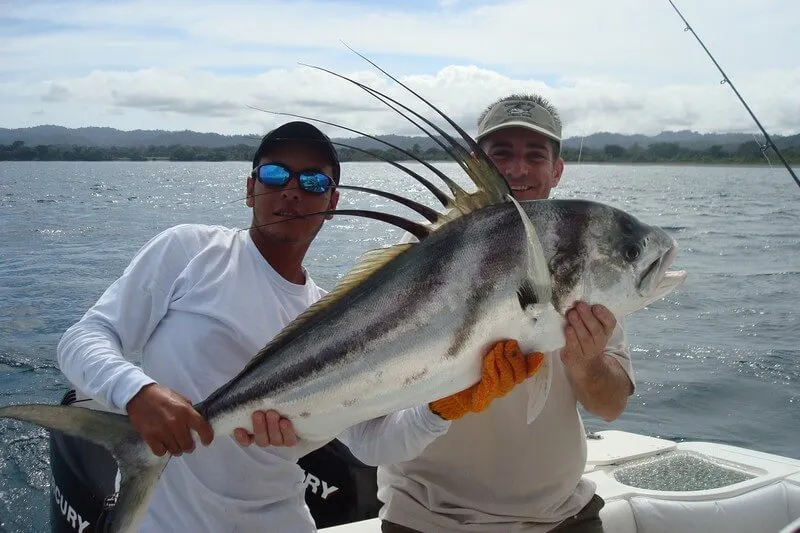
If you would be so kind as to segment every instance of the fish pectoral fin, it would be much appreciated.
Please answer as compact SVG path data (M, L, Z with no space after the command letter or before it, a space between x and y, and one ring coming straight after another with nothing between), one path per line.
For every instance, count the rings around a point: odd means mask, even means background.
M525 311L535 306L538 302L536 292L530 280L526 279L522 284L517 291L517 294L521 308Z
M526 240L526 268L527 274L525 280L518 290L518 294L523 311L527 306L536 305L548 305L552 299L552 283L547 261L542 245L535 228L532 222L518 201L510 194L506 197L515 205L520 215L525 232Z
M525 279L517 291L519 303L524 315L527 316L532 324L536 324L550 306L549 302L540 303L535 289L531 281Z

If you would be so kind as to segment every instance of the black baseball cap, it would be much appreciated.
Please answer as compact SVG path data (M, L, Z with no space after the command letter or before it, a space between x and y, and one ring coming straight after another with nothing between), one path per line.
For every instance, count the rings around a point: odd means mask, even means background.
M292 121L284 124L266 134L262 139L260 144L253 157L253 168L258 166L266 151L284 141L293 141L314 143L330 159L333 170L332 180L338 185L340 174L340 167L338 155L329 137L312 124L302 121Z

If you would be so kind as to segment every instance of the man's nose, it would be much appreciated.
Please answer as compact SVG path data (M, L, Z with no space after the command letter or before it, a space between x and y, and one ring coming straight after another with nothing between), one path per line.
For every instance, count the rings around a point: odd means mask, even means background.
M508 163L505 174L511 177L523 177L527 175L529 168L527 163L524 158L516 157L511 160Z
M301 199L300 198L300 184L298 176L291 176L289 180L283 187L281 193L285 198L289 198L297 200Z

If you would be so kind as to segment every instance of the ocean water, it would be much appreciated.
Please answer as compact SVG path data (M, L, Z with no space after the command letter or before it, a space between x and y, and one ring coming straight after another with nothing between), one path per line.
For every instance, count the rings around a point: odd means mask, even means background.
M637 389L622 417L611 424L586 416L588 430L619 429L682 440L709 440L800 458L800 322L797 311L800 288L800 193L784 169L760 167L612 166L569 164L553 198L589 198L612 204L668 231L678 240L680 250L676 266L688 270L688 281L673 294L624 320L636 371ZM121 272L136 251L154 234L176 223L195 222L247 227L250 214L243 201L248 163L0 162L0 405L27 402L58 402L68 385L55 364L55 347L63 331L79 318ZM49 514L47 432L34 426L0 420L0 531L47 531ZM317 282L329 289L363 251L396 242L403 232L380 222L343 216L328 222L314 243L306 264ZM433 205L429 192L388 164L348 163L343 166L344 183L389 189ZM410 214L383 199L343 190L340 207L366 207ZM438 164L440 168L464 183L455 164Z

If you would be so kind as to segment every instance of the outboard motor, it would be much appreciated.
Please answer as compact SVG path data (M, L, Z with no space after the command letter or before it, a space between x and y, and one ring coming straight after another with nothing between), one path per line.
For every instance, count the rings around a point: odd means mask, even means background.
M113 508L117 467L115 459L102 447L86 440L76 438L54 431L50 431L50 466L51 470L50 513L51 533L99 533L103 531L103 522L108 509ZM76 403L76 392L71 390L62 398L61 405L70 405Z
M112 456L104 447L51 430L50 437L51 492L50 518L51 533L102 533L105 529L106 517L113 513L117 464ZM298 463L305 473L306 501L318 528L328 527L376 517L381 504L377 498L376 468L365 465L356 459L345 445L337 440L333 441L301 458ZM60 404L80 406L85 400L78 400L75 390L69 390L63 398Z
M305 499L318 529L377 517L381 504L377 497L376 467L366 465L353 456L349 449L338 440L334 440L301 458L297 463L305 472L306 493Z

